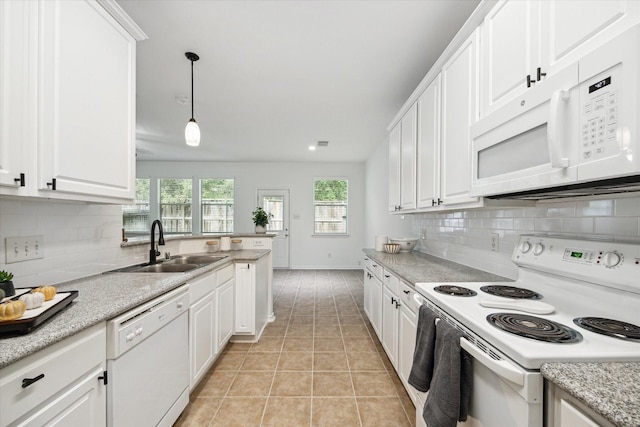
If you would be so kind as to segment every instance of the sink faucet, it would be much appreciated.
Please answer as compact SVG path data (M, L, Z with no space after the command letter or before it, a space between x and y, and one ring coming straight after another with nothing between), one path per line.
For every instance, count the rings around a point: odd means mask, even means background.
M155 227L157 224L159 233L158 245L165 245L162 225L160 220L154 220L151 226L150 242L151 246L150 254L149 259L149 264L156 264L156 256L160 256L160 252L157 248L155 242Z

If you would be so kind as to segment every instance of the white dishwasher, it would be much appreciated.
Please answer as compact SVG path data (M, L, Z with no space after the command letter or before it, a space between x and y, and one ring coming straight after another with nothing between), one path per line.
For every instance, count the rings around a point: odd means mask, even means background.
M113 427L140 426L171 426L188 403L189 371L188 336L188 315L189 301L188 284L144 304L108 322L107 327L107 425Z

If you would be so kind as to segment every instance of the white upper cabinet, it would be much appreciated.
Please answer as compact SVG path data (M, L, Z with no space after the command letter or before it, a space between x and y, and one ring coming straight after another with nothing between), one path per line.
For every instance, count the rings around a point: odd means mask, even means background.
M30 19L35 9L33 2L10 1L0 1L0 194L19 195L27 195L27 180L32 180L36 177L28 175L29 145L24 142L32 138L28 120L30 107L28 94L29 88L28 84L30 71L28 54L31 41L29 35Z
M0 182L0 194L7 194L93 202L126 203L134 199L135 191L135 71L136 41L147 38L114 1L81 0L77 1L41 0L30 2L2 2L1 58L2 83L0 90L2 97L0 144L0 167L8 170L8 182ZM24 190L16 187L20 173L26 174L26 184ZM7 128L3 125L8 122L13 124ZM11 55L11 62L7 61L7 55Z
M405 115L401 122L401 174L400 187L401 201L400 205L402 210L412 209L416 209L416 168L417 164L416 160L417 142L417 106L415 103Z
M441 195L442 203L447 205L477 202L478 198L469 196L471 181L471 144L469 126L478 119L478 58L479 30L475 30L471 35L444 65L441 71L442 81L442 146L441 161L442 169Z
M512 99L527 89L527 78L539 64L539 42L536 36L539 20L539 1L520 0L518 1L501 1L486 15L482 29L482 66L483 84L481 89L482 99L482 114L486 115L503 105L506 100Z
M388 210L391 212L398 211L400 208L401 199L400 201L401 163L401 123L398 123L391 131L389 135L389 156L388 169L389 177L388 181L389 185L388 191L389 195L389 203Z
M482 26L482 92L481 115L486 116L515 98L542 79L553 75L581 57L640 21L640 2L633 0L597 0L582 2L571 0L501 0L487 13Z
M416 158L417 148L417 106L415 103L405 114L400 121L391 131L389 135L389 201L388 211L392 212L398 212L404 210L414 210L416 207L416 190L417 162Z
M440 74L428 86L417 102L418 110L418 139L417 158L418 162L417 171L417 208L429 208L438 205L440 200L440 147L441 143L440 136L440 106L441 84Z

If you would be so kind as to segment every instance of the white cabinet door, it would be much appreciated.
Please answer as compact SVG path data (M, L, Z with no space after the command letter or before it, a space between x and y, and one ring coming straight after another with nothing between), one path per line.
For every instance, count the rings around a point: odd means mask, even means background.
M441 82L439 74L428 86L417 102L418 112L418 128L417 157L418 161L417 172L417 208L437 206L440 198L440 100Z
M408 384L408 379L413 363L413 355L415 348L416 335L417 329L417 318L416 314L406 307L404 303L400 309L398 324L398 375L404 384L412 399L415 399L415 390Z
M122 26L97 3L92 1L72 1L48 0L40 1L39 38L42 42L38 47L38 90L39 112L37 116L38 138L38 187L47 197L85 199L72 194L86 195L86 200L109 201L133 201L135 190L135 82L136 41Z
M555 0L553 1L541 1L542 23L540 37L542 42L541 65L542 69L550 75L555 73L581 57L595 48L605 43L640 21L640 2L633 0L595 0L583 2L577 2L569 0Z
M2 1L0 5L0 194L17 195L27 195L27 180L35 180L35 174L29 174L29 148L35 134L29 123L32 99L27 95L33 88L29 81L34 71L28 56L31 49L29 45L34 40L30 35L33 10L36 5L34 2Z
M92 426L106 426L106 403L105 386L97 378L103 374L104 368L100 366L88 374L78 383L56 396L54 400L44 406L27 419L14 425L36 427L45 426L74 427L83 425Z
M215 291L208 294L190 307L189 314L190 359L190 390L193 390L214 361L217 353L216 324L216 294Z
M400 205L402 210L416 209L416 167L417 163L416 159L417 145L417 106L415 103L404 116L401 121L401 172L400 187L401 198Z
M382 345L386 352L389 359L393 366L397 368L398 342L398 303L397 296L386 286L382 286L382 320L381 325Z
M527 89L527 75L532 76L536 67L540 67L538 30L540 2L536 0L501 0L485 17L482 29L482 115L486 116Z
M371 290L370 305L370 312L371 314L369 318L371 324L374 329L380 340L382 339L382 330L381 326L382 318L382 281L373 275L370 281Z
M441 196L443 203L448 205L474 202L479 199L468 195L471 184L471 144L469 126L478 119L478 110L477 106L478 98L478 37L479 29L474 32L445 64L442 69L442 164L443 170Z
M218 349L223 349L228 342L233 333L234 327L234 280L232 279L218 287L217 292L217 301L218 307L217 312L218 320L217 324L218 328L217 335L218 345Z
M255 264L247 263L237 263L235 277L236 284L235 307L235 333L244 334L256 334L256 318L255 314L256 300L256 280L254 272L255 268Z
M399 211L401 202L400 196L401 186L401 123L398 123L391 131L389 135L389 158L388 169L389 177L388 182L389 186L388 190L389 196L389 203L388 210L391 212Z

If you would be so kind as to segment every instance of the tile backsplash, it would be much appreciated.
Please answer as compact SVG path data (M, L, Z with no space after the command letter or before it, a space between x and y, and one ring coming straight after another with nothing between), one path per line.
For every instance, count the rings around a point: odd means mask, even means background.
M418 238L424 232L426 239L420 240L418 250L437 256L512 278L517 276L516 266L511 262L511 255L520 234L549 234L596 239L633 240L640 242L640 196L592 200L581 199L552 202L540 202L534 207L499 209L466 210L441 213L425 213L412 215L412 234ZM498 251L492 251L490 237L493 232L499 234Z

